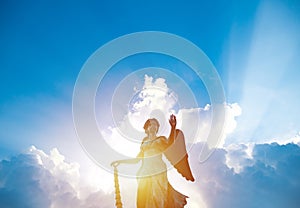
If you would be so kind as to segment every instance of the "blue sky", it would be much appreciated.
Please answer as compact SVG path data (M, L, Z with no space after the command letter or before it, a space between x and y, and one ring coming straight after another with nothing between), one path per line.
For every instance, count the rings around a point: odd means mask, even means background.
M47 153L55 147L68 160L77 162L83 167L88 159L79 145L72 121L72 98L73 88L81 68L86 61L100 46L122 35L143 31L161 31L175 34L185 38L200 47L213 63L222 80L228 105L237 103L242 113L232 117L236 125L226 137L224 149L229 152L232 145L244 143L254 145L275 142L285 145L295 138L299 138L300 126L300 95L298 78L300 74L300 4L298 0L232 1L189 1L185 2L175 1L75 1L47 1L39 2L38 1L1 1L0 6L0 79L0 159L9 159L25 151L33 145ZM197 102L201 108L210 103L208 95L202 82L177 61L156 54L145 54L129 57L113 67L103 84L112 89L106 91L111 95L111 91L122 78L134 70L154 65L159 67L171 69L185 81L196 95ZM249 156L254 165L250 167L254 169L259 165L258 159ZM172 80L165 76L167 86L172 88ZM299 148L288 146L285 148L294 148L295 155L299 156ZM207 199L207 205L218 206ZM1 174L8 169L0 168ZM281 150L279 147L275 154L280 154ZM139 85L143 85L144 80L141 79ZM297 185L295 189L299 191L299 182ZM203 198L207 193L201 192ZM46 205L52 202L44 201Z

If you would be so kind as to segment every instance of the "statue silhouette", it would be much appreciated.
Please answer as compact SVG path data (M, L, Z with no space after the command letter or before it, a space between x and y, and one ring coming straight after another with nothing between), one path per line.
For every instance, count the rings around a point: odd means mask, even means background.
M191 181L195 181L191 172L188 160L183 132L176 128L177 121L175 116L171 114L169 121L171 126L171 130L168 140L165 136L156 136L159 128L159 122L154 118L148 119L144 125L144 129L147 136L143 140L141 144L140 151L136 158L124 160L118 160L111 163L114 168L116 174L116 167L120 164L124 163L129 164L133 164L142 161L142 164L137 174L138 181L137 200L137 208L183 208L187 203L186 199L188 197L174 189L170 184L167 177L167 169L166 165L162 159L162 155L163 153L166 157L182 176ZM117 207L122 207L118 184L116 184L116 203Z

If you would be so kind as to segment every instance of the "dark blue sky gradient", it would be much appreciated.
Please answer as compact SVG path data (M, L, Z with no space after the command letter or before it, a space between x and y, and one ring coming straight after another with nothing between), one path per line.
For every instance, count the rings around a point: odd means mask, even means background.
M240 27L242 38L246 38L251 30L253 17L258 1L252 1L246 4L238 1L212 1L205 3L194 1L182 3L170 1L151 1L147 2L135 1L117 1L109 3L102 1L90 1L83 3L83 1L46 1L42 2L28 1L1 1L1 25L2 31L0 35L1 47L0 51L1 77L0 86L2 90L0 101L10 99L15 96L39 93L56 93L55 86L61 82L74 82L81 67L87 58L99 47L105 43L119 36L129 33L148 30L155 30L173 33L186 38L198 45L209 57L215 65L224 80L226 78L226 70L220 61L223 55L222 50L226 43L232 26Z

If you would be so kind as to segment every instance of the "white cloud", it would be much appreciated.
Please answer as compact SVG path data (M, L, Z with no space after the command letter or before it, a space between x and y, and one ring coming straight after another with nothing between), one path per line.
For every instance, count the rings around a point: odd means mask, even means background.
M294 144L280 145L275 143L271 144L259 144L253 145L251 157L249 157L247 152L248 147L245 145L237 145L230 150L218 149L211 156L208 160L203 163L197 161L198 155L204 144L196 144L190 153L190 158L192 171L195 176L196 180L195 184L189 186L190 191L194 190L195 192L200 194L207 207L225 207L236 208L243 207L247 208L270 207L274 208L287 207L291 207L295 208L299 206L300 201L298 195L300 189L300 185L298 181L300 168L300 147ZM228 167L226 163L226 158L228 154L238 162L239 158L242 162L239 164L245 167L236 172L234 167Z
M59 151L55 148L51 150L49 155L45 154L42 150L39 150L33 146L29 149L29 153L36 157L37 160L40 165L50 172L50 173L53 177L58 178L71 186L73 190L79 190L79 184L80 180L79 167L80 167L78 163L69 163L65 162L65 157L59 153ZM44 187L46 190L49 186L47 180L41 180L41 186L46 186ZM79 196L80 193L76 193L76 196Z
M167 87L166 80L162 78L158 78L154 80L152 77L145 75L143 88L132 98L129 111L122 121L119 126L109 128L102 131L105 139L108 144L117 151L127 156L135 157L139 150L139 145L142 139L145 135L144 131L143 126L145 122L148 118L157 118L160 124L159 134L168 134L169 129L168 118L170 114L175 113L174 108L177 102L176 95ZM128 149L132 150L134 151L128 151Z
M275 142L276 143L283 145L287 144L292 143L299 145L300 145L300 133L299 131L296 135L291 137L287 136L283 138L278 138L280 137L273 138L268 140L267 138L264 143L268 143L270 144Z
M230 145L226 147L227 154L226 155L226 164L229 168L233 168L234 172L236 173L240 173L245 167L252 166L253 164L253 158L252 153L254 145L255 144L230 144Z
M99 203L103 207L109 208L113 206L114 200L113 193L105 193L100 190L95 191L94 188L85 183L82 177L79 173L79 164L66 162L64 156L56 149L51 150L49 155L42 151L32 146L27 153L18 155L8 160L4 160L0 162L0 185L0 203L2 207L32 207L36 208L45 207L55 208L70 207L74 208L95 207L99 207ZM113 179L111 177L111 183L113 183Z
M204 108L188 109L180 109L178 113L178 120L182 121L181 127L183 131L184 131L188 141L192 143L199 142L207 142L210 148L214 148L217 146L211 146L211 141L207 141L209 132L214 129L211 129L212 115L212 108L208 103ZM225 121L223 131L220 136L220 140L217 147L223 147L226 141L227 136L232 133L235 129L237 125L236 117L240 116L242 111L240 107L237 103L231 104L225 104ZM194 125L194 129L190 127ZM223 125L222 123L218 124L219 125ZM193 124L196 122L196 126L195 124ZM197 134L194 133L197 132Z
M254 164L253 156L254 152L253 152L255 147L261 145L265 145L267 144L272 146L273 144L284 146L294 144L300 146L300 131L298 134L293 137L289 138L273 138L265 142L257 143L232 143L226 146L225 149L227 151L226 158L226 164L229 168L233 168L234 172L238 173L242 172L245 168L250 167Z
M297 208L300 202L298 195L300 188L298 180L300 168L300 146L293 144L281 145L275 144L255 144L250 148L246 145L239 145L231 146L228 150L217 149L205 163L198 163L198 155L204 143L197 143L189 154L190 163L196 182L188 182L174 170L168 172L169 179L174 188L189 196L187 207L204 207L245 208L268 207L276 208L287 206L291 208ZM0 205L4 207L32 207L37 208L41 207L62 208L68 207L81 208L89 207L94 208L99 207L108 208L114 206L114 194L96 190L88 186L82 186L83 176L79 174L79 164L66 162L65 157L55 148L48 154L32 146L28 152L0 162ZM121 194L124 207L135 207L136 180L120 177ZM227 155L231 158L234 163L240 159L239 165L244 168L228 167ZM113 177L109 182L113 186Z
M161 78L154 79L154 78L145 74L143 88L133 97L129 106L131 107L121 123L117 126L103 130L102 133L107 143L115 150L127 156L134 157L138 153L141 140L145 135L143 128L143 125L146 120L153 117L157 118L160 124L160 128L158 134L168 136L170 128L168 121L169 115L173 113L177 116L177 128L182 129L186 137L187 143L192 143L202 141L208 142L211 148L215 147L213 142L207 140L210 129L211 131L212 108L208 103L204 108L178 108L179 103L176 93L169 89L165 79ZM241 107L236 103L231 104L226 104L225 109L226 118L223 132L220 137L219 146L220 148L224 145L227 135L232 133L237 126L236 117L241 116ZM223 126L223 122L217 125ZM128 151L129 149L133 151Z

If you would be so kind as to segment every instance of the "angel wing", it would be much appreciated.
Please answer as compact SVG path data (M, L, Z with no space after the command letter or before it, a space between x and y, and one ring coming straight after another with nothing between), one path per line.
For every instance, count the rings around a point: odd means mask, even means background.
M164 153L166 157L177 170L180 174L188 180L193 181L195 180L192 174L189 164L188 159L188 155L186 151L186 148L184 135L182 131L178 129L176 129L176 136L173 144L172 144L168 147Z

